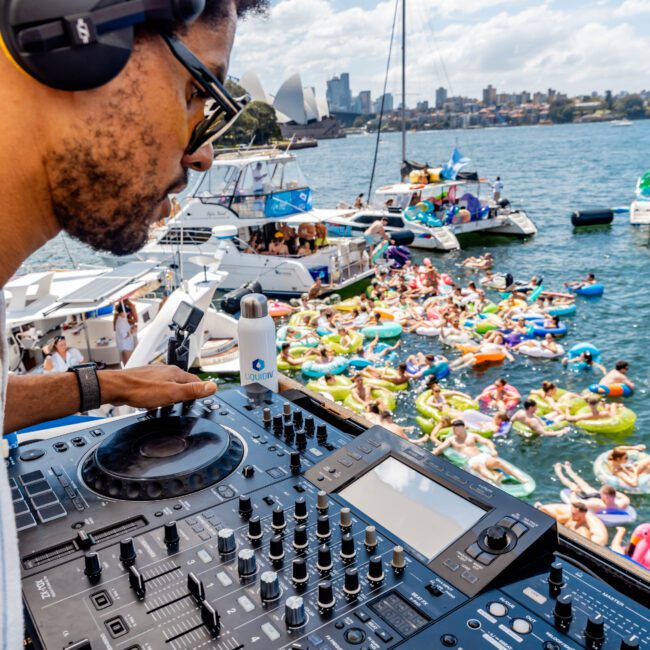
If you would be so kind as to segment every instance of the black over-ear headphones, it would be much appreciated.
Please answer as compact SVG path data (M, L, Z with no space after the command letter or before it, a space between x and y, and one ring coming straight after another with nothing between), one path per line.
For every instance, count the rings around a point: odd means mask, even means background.
M0 0L0 27L1 33L0 48L23 70L42 83L59 90L76 91L97 88L114 78L125 66L132 52L134 36L134 25L146 23L188 23L199 17L205 6L205 0Z

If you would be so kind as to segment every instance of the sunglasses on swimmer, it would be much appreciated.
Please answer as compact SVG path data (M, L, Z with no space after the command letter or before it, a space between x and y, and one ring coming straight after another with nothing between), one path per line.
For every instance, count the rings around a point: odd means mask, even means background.
M174 56L188 71L204 96L206 100L204 112L204 118L195 128L190 139L186 152L191 155L206 144L211 143L231 128L251 99L246 95L240 98L233 98L212 72L177 38L171 35L163 33L161 35Z

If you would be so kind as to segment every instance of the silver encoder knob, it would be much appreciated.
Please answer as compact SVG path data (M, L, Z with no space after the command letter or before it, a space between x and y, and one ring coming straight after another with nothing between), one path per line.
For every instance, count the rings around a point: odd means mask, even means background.
M260 595L263 603L267 603L275 601L280 597L280 587L277 573L273 571L264 571L260 577Z
M252 549L242 549L238 555L238 573L241 578L247 578L254 575L257 571L257 565L255 553Z
M304 601L301 596L290 596L285 602L285 624L290 629L295 629L304 626L306 622L306 616L305 612Z
M235 552L237 545L233 530L228 528L223 528L218 533L218 552L222 555L228 555Z

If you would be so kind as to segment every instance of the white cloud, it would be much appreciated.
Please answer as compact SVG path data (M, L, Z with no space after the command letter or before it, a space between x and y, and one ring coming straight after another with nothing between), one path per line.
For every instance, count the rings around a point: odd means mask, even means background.
M413 0L407 4L408 104L414 104L419 99L431 99L438 84L449 87L457 94L479 96L482 88L490 82L500 91L543 90L550 86L569 93L586 93L592 90L640 90L644 80L639 73L639 62L645 60L650 49L650 28L641 19L633 22L613 18L612 6L562 2L532 3L521 0ZM251 68L258 74L268 92L274 92L291 71L299 70L305 84L316 86L318 96L324 96L326 79L349 70L354 93L370 87L375 98L382 88L395 0L380 0L370 9L352 6L336 11L330 0L280 0L266 21L254 19L242 23L236 40L232 70L236 76ZM399 93L399 43L395 43L389 86L389 92ZM647 7L650 0L627 0L619 8L630 5Z
M650 0L626 0L613 12L618 16L627 16L636 15L644 13L650 13Z

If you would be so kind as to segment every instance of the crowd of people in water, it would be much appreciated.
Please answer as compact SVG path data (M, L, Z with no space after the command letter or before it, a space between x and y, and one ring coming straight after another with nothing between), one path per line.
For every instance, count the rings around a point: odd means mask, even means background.
M623 402L635 389L628 362L622 359L609 368L594 345L580 343L567 350L560 342L568 330L564 317L575 312L580 289L600 287L594 274L566 284L562 291L545 290L542 277L519 283L509 274L494 273L491 253L465 259L461 266L477 271L478 277L463 286L442 272L427 258L419 265L407 263L401 269L379 264L370 286L362 294L343 301L318 299L319 290L294 302L290 321L278 330L278 361L282 370L302 372L310 388L363 414L366 419L418 444L518 496L530 497L535 491L534 477L501 456L501 442L512 436L548 438L585 433L624 434L633 430L635 415ZM643 446L616 446L604 452L593 464L599 484L592 486L566 462L554 464L555 477L563 489L561 502L535 505L585 538L634 557L636 536L625 546L626 525L635 524L634 500L650 492L650 457ZM567 372L584 374L585 390L576 393L545 380L525 397L504 376L474 396L446 388L445 378L451 373L466 373L489 365L508 364L523 356L558 360ZM394 412L401 390L415 396L418 428L396 422ZM402 354L401 334L419 335L422 341L419 352ZM444 354L434 352L434 338L443 346ZM617 528L611 540L608 527Z

